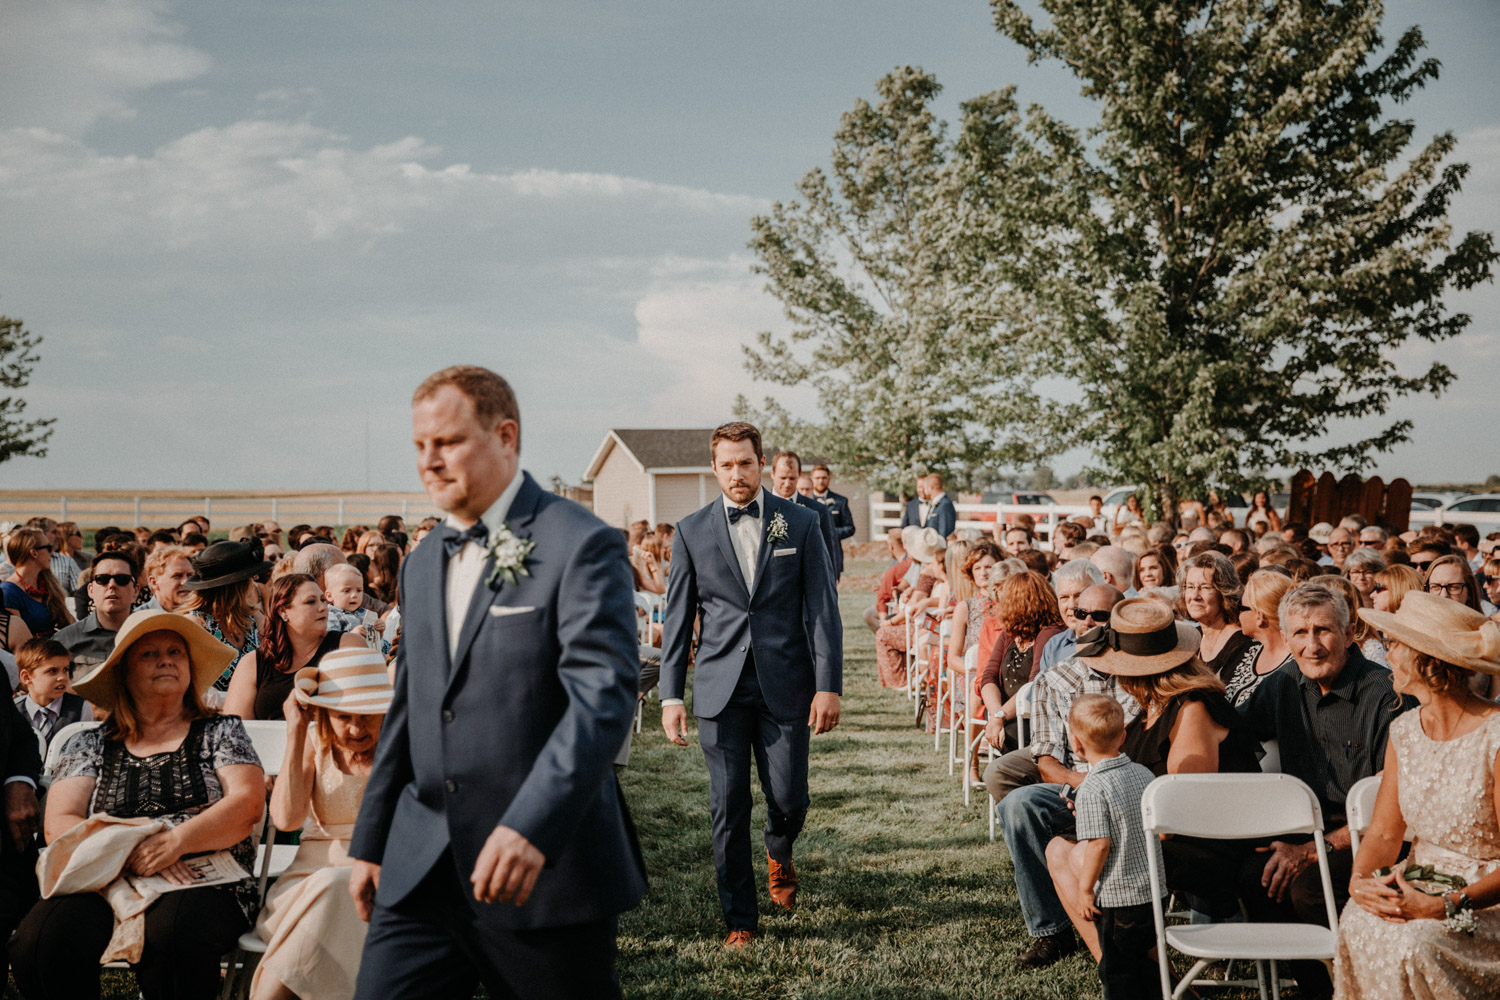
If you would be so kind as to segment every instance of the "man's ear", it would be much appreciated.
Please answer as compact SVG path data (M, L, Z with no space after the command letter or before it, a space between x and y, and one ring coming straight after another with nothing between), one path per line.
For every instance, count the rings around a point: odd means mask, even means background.
M503 419L496 425L494 433L502 445L509 450L518 451L520 430L518 422L511 419Z

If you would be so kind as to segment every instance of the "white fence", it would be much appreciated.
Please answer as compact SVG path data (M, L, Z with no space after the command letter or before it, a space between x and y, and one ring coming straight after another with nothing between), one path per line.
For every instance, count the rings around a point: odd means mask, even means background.
M1057 525L1074 516L1092 514L1088 505L1034 504L1007 504L955 503L957 529L974 529L989 533L999 518L1011 524L1017 514L1029 514L1035 521L1034 533L1039 541L1049 546L1052 535ZM883 539L888 529L900 526L904 504L898 501L870 501L871 540Z
M92 527L107 525L163 527L174 527L189 517L202 515L210 518L218 529L267 519L288 525L299 523L343 525L362 523L372 524L384 515L397 514L408 520L441 514L424 495L352 495L342 496L298 495L254 497L236 496L163 496L39 495L0 496L0 520L20 523L31 517L44 516Z

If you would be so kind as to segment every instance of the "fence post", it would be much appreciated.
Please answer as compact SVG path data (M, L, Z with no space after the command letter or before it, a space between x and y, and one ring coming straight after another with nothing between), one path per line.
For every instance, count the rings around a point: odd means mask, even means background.
M271 520L274 522L279 522L278 505L278 498L273 497L271 501Z
M67 497L63 495L60 499L60 521L68 521L68 512Z
M134 519L133 524L138 525L142 523L141 518L141 498L138 496L133 498L133 507Z
M206 518L212 518L211 499L205 496L204 501L204 509L203 513Z
M404 522L408 515L409 501L403 498L401 506L401 516Z
M343 526L347 523L345 519L345 499L341 496L338 501L338 525Z

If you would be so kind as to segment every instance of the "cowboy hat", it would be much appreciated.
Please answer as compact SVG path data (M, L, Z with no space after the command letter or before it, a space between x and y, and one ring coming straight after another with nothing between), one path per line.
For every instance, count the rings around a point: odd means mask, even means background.
M932 562L946 550L946 541L933 527L924 527L913 533L910 540L907 544L908 551L917 562L926 563Z
M116 634L114 648L107 658L74 683L74 690L90 702L103 709L113 709L118 686L108 675L124 658L130 647L141 638L156 631L171 631L181 636L186 645L190 662L193 688L200 694L219 678L237 654L236 650L214 638L194 619L175 613L151 609L142 609L130 615Z
M316 666L305 667L295 672L294 693L299 702L337 712L353 714L383 714L388 711L394 694L385 659L377 652L367 649L350 648L333 650L325 654Z
M1115 605L1107 625L1089 629L1079 639L1074 655L1089 659L1089 666L1101 673L1119 676L1149 676L1163 673L1186 662L1198 653L1202 634L1190 624L1176 620L1170 608L1155 599L1138 597L1123 600Z
M273 568L273 564L263 559L263 551L257 538L245 542L231 541L216 542L202 550L193 560L194 575L182 583L182 589L194 591L214 588L256 577Z
M1405 595L1397 612L1393 613L1361 608L1358 613L1366 622L1392 639L1453 666L1482 673L1500 674L1500 625L1463 604L1441 596L1420 591L1414 591Z

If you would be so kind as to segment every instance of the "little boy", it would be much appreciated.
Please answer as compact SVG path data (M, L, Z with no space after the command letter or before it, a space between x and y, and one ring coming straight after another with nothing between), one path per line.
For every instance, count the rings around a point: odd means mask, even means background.
M69 691L72 669L72 658L67 648L55 640L34 638L21 645L16 655L19 678L24 693L16 697L15 704L32 726L49 744L54 735L67 725L82 721L93 721L92 707L80 696Z
M1155 943L1147 851L1154 851L1161 872L1160 844L1142 828L1141 799L1154 774L1121 753L1125 728L1123 708L1113 697L1090 693L1075 700L1069 713L1069 734L1075 753L1089 763L1089 770L1076 795L1076 837L1085 847L1085 862L1078 881L1084 917L1097 923L1101 955L1099 973L1106 1000L1151 996L1159 992L1159 971L1149 954Z

